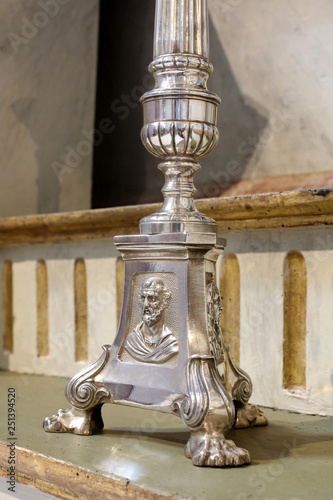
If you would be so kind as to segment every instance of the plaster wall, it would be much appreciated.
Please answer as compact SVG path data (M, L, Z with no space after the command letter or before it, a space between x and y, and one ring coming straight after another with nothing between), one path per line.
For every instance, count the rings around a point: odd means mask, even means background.
M0 137L0 217L19 215L86 209L90 208L91 175L92 167L92 147L81 142L88 139L81 132L93 130L97 54L98 0L3 0L0 4Z
M333 169L333 113L332 100L333 66L332 54L333 46L333 3L329 0L312 1L308 0L210 0L209 5L211 21L211 58L216 70L210 80L210 87L222 96L222 105L219 113L220 143L215 153L207 159L207 175L211 170L217 174L226 169L227 161L234 160L240 165L233 179L318 172ZM223 150L227 150L227 156L218 169L218 159L223 156ZM229 108L232 102L233 113ZM235 130L230 136L230 129Z

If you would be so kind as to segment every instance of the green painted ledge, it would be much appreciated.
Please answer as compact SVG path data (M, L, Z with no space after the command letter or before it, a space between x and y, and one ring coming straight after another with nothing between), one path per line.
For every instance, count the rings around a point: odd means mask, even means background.
M138 409L105 404L103 413L106 429L100 434L86 437L67 434L46 434L42 428L43 418L66 406L64 391L66 380L62 378L22 375L0 371L0 474L6 475L7 447L6 403L8 387L15 387L17 394L17 476L19 481L65 499L161 499L170 498L234 500L331 500L333 485L333 418L294 414L283 411L266 410L270 423L269 427L232 431L228 436L239 444L251 451L252 465L239 468L212 469L195 467L184 457L183 450L188 434L181 421L172 416Z

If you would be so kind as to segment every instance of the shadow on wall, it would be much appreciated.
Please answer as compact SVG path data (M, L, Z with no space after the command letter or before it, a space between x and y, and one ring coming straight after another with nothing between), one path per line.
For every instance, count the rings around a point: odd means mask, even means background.
M94 158L92 208L156 202L162 200L161 190L164 178L157 168L159 161L148 153L141 144L140 133L143 121L141 105L139 101L141 94L152 87L153 79L149 74L147 68L153 57L153 36L155 3L150 0L143 0L131 3L131 8L126 10L120 3L101 0L100 29L95 128L100 130L102 120L107 118L112 120L112 133L105 135L101 144L95 147ZM246 147L250 138L258 138L267 124L267 118L246 101L235 78L214 26L210 23L211 60L214 64L215 70L209 81L209 88L223 98L219 113L220 141L215 151L201 162L203 169L196 175L195 182L198 189L197 197L220 196L230 183L234 183L241 179L254 150L253 146Z
M57 158L58 152L58 142L62 142L66 141L66 135L67 131L60 124L57 130L50 128L50 121L47 113L45 113L43 108L45 103L42 99L26 98L15 100L11 105L11 109L18 121L22 123L29 131L34 142L38 147L35 154L38 165L38 171L37 186L38 192L37 213L51 213L59 211L59 200L61 189L60 184L52 171L50 176L50 158ZM53 125L56 122L52 121Z
M228 186L241 180L248 164L255 151L255 145L268 123L268 112L264 110L258 110L256 104L251 102L243 95L214 26L210 20L210 59L215 69L208 82L209 89L219 95L222 100L218 113L218 127L220 134L220 140L214 151L209 155L200 161L202 168L195 177L195 183L198 190L196 198L220 197Z

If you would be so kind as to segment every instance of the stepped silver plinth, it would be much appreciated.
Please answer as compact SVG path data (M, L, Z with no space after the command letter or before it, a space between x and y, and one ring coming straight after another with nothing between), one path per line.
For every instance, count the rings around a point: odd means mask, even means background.
M140 234L115 237L114 241L125 263L125 282L120 323L114 344L104 346L101 358L74 376L67 385L66 395L71 407L45 419L44 427L47 432L69 432L86 435L103 428L101 408L104 403L124 404L171 413L180 418L191 432L184 454L197 466L239 466L250 462L250 454L225 437L229 429L267 424L266 416L257 407L248 404L252 391L251 378L234 363L222 335L220 319L222 304L216 281L216 263L226 244L218 235L216 222L198 211L195 206L193 176L200 166L197 162L214 148L218 140L217 111L220 99L207 89L207 80L213 69L208 59L208 23L207 0L156 0L154 60L149 67L155 78L155 88L143 95L144 123L141 134L144 146L162 161L159 167L165 175L164 204L160 211L145 218L140 223ZM228 393L224 374L228 362L232 391Z

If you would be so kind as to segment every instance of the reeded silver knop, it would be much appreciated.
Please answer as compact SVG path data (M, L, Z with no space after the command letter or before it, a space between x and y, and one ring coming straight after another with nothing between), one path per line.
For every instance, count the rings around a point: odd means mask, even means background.
M193 182L193 175L200 167L196 160L209 154L217 144L219 136L217 126L217 109L220 103L219 97L207 89L207 80L213 68L208 59L209 53L208 21L207 4L206 0L157 0L156 7L154 59L149 68L155 79L155 87L141 97L144 113L144 123L141 133L142 142L148 151L165 161L158 167L165 173L166 182L162 190L165 201L160 211L143 219L140 225L141 232L145 234L180 231L193 232L217 232L216 222L197 211L193 200L196 191Z

